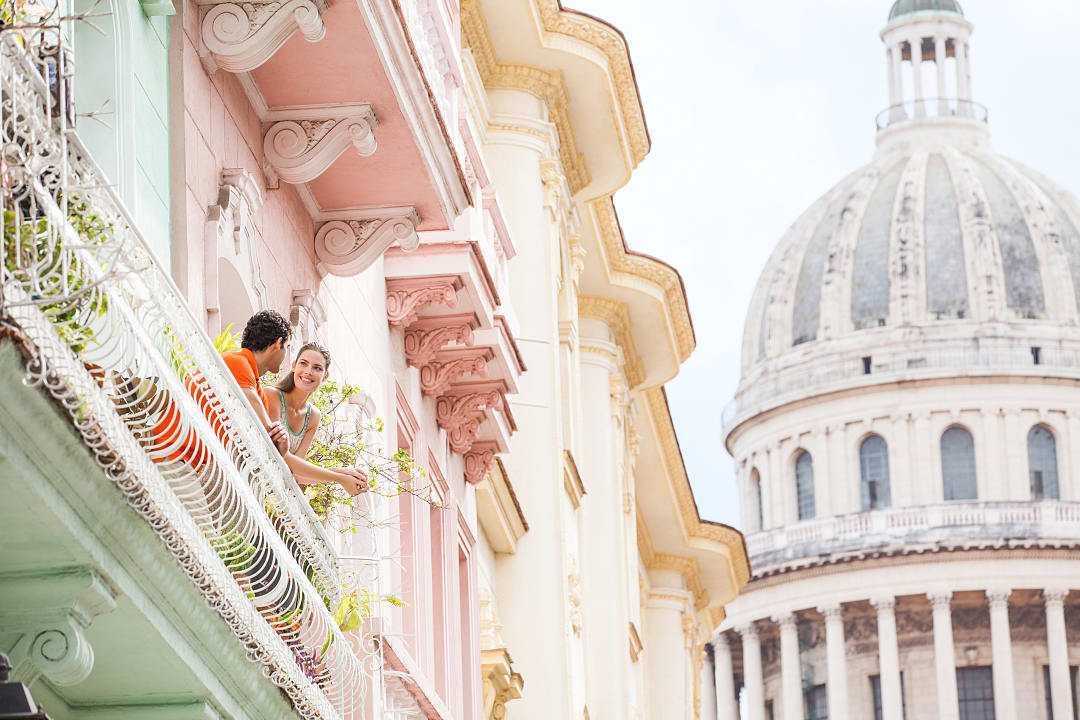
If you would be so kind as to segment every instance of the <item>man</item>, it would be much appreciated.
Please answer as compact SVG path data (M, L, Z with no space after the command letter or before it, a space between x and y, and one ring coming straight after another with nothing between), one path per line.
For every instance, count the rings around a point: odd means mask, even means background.
M286 353L286 347L293 328L283 316L271 309L254 314L246 324L241 339L241 351L223 353L223 359L261 423L267 431L300 486L326 482L340 483L350 496L368 490L368 481L361 471L352 468L333 470L321 468L289 452L287 435L281 422L271 422L265 407L259 385L259 377L268 372L279 372Z

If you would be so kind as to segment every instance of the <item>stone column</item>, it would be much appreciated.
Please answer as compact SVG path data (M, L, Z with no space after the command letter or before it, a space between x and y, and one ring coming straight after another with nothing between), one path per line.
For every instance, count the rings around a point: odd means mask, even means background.
M877 627L879 642L880 681L883 711L882 720L903 720L902 711L902 697L895 616L895 598L889 597L871 600L877 611Z
M742 638L744 681L747 700L748 715L745 720L765 720L764 707L764 692L760 641L755 626L751 623L738 630Z
M1008 600L1011 590L987 590L990 610L993 674L993 681L995 701L995 713L997 720L1018 720L1016 712L1016 698L1011 637L1009 625Z
M899 121L907 118L906 112L902 105L905 100L902 79L902 50L901 43L897 42L891 49L892 61L892 68L894 76L893 82L896 94L896 101L890 115L890 121Z
M938 716L939 720L958 720L959 714L954 645L951 615L951 592L933 593L929 597L933 607L933 626L937 688Z
M692 702L694 684L700 682L700 677L694 677L690 671L689 655L684 628L684 619L687 613L694 613L692 593L672 587L663 588L653 586L644 610L644 652L645 672L648 679L647 710L644 716L647 720L664 720L670 717L683 718ZM591 717L631 717L624 701L616 705L616 711L608 713L606 707L589 706ZM524 715L514 717L554 717L554 714ZM618 645L623 655L627 655L625 639ZM581 718L580 707L572 717Z
M894 65L894 54L890 48L886 50L887 60L887 79L889 95L889 103L890 107L898 103L898 91L896 82L897 78Z
M825 617L826 641L828 711L830 720L849 720L848 702L846 647L841 604L818 608Z
M914 105L914 113L916 117L921 117L925 115L924 97L922 83L922 73L921 69L922 61L922 42L921 37L916 37L909 40L911 51L911 61L913 73L913 86L915 102Z
M938 114L942 116L946 115L948 111L947 94L948 96L945 66L947 57L946 38L942 36L935 36L935 63L937 79Z
M968 61L967 40L955 39L955 51L957 78L957 84L958 96L960 100L965 101L970 100L970 90L968 78L967 63ZM967 114L969 109L965 106L962 106L960 114Z
M718 720L738 720L738 710L735 693L732 657L729 643L725 634L719 633L713 641L714 653L715 692L716 690Z
M1064 612L1064 601L1069 589L1061 588L1043 590L1046 609L1047 642L1049 662L1051 690L1051 700L1054 720L1075 720L1071 693L1069 660Z
M796 618L792 612L772 619L780 626L780 632L783 716L784 720L803 720L803 699L802 695L800 657L797 631Z

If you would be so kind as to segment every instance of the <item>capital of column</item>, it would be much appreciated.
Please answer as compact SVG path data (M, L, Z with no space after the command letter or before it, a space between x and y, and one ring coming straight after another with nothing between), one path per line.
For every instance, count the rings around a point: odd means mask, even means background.
M835 622L842 622L843 618L843 612L841 603L831 604L833 605L820 606L816 609L824 616L826 623Z
M719 632L714 637L712 642L713 642L714 649L720 649L724 651L730 651L730 643L725 632Z
M1069 593L1069 588L1054 587L1056 588L1047 588L1043 590L1044 601L1047 606L1056 605L1063 605L1065 599Z
M991 610L1007 609L1008 605L1008 601L1012 591L1011 589L994 588L986 590L985 593L988 599Z
M772 616L771 620L779 626L782 631L792 631L796 629L797 623L797 618L793 612Z
M896 599L892 596L887 596L885 597L871 598L870 601L871 605L875 607L879 615L886 613L892 613L895 609Z
M736 627L735 630L743 639L747 639L758 640L758 633L756 625L752 622Z
M951 610L951 602L953 593L950 591L939 591L928 594L928 598L932 605L934 610Z

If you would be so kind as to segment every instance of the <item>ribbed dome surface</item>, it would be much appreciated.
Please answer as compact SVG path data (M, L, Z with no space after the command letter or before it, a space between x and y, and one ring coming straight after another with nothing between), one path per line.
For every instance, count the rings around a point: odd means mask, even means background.
M886 154L846 178L811 207L788 232L771 257L761 277L748 316L743 349L744 373L768 360L773 371L786 366L785 355L795 361L813 347L841 343L848 348L859 346L858 337L871 328L930 328L948 325L953 333L976 338L985 323L1038 324L1077 328L1080 315L1080 211L1075 200L1041 175L993 153L942 145L908 155Z
M892 7L889 16L890 21L902 16L919 12L929 11L942 12L951 12L963 15L962 8L956 0L897 0Z

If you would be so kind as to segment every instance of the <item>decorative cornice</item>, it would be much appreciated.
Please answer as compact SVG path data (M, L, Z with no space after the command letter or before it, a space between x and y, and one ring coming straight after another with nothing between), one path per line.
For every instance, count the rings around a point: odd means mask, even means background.
M421 391L427 395L439 396L446 392L453 382L467 376L483 375L486 371L488 361L493 357L490 348L462 348L462 349L442 351L432 360L420 368Z
M462 43L471 50L482 81L488 89L505 89L526 91L544 101L559 135L559 146L560 158L567 174L571 189L575 193L589 184L590 178L583 155L578 151L575 137L569 114L569 100L561 73L533 66L498 63L478 0L461 0Z
M464 454L464 477L468 483L475 485L482 481L491 469L493 465L497 448L494 443L474 443L471 449Z
M276 188L280 180L292 184L302 184L315 179L325 172L351 145L363 158L374 154L377 146L373 128L377 125L373 110L365 104L347 116L336 118L297 118L280 120L271 125L264 135L264 169L269 187Z
M662 387L648 390L645 394L653 424L654 432L660 446L662 458L675 496L684 534L688 540L699 539L719 543L727 547L730 557L733 585L737 593L750 580L750 566L746 551L745 540L740 532L726 525L702 520L699 515L670 413L665 392Z
M678 572L682 577L687 590L693 594L695 609L700 610L708 606L709 602L709 597L701 580L700 567L697 561L693 558L670 554L656 553L647 566L650 570L662 570Z
M451 450L460 454L468 453L475 441L479 427L485 413L490 409L496 409L502 406L501 394L496 391L484 391L440 396L436 402L436 417L438 425L447 431Z
M473 332L480 324L475 314L461 314L418 320L410 324L404 338L404 349L407 362L410 366L420 368L431 362L439 351L451 344L467 346L473 343Z
M628 309L625 303L601 297L583 295L578 297L578 317L601 320L607 324L623 354L625 375L631 387L636 387L645 380L644 367L636 348L631 330L631 323Z
M232 73L241 73L253 70L267 61L298 29L308 42L319 42L325 35L325 28L321 16L322 4L306 0L252 0L241 3L204 3L211 6L202 18L200 55L212 74L219 68Z
M457 292L463 287L460 279L455 277L451 278L432 277L421 278L390 279L386 281L386 305L388 322L394 326L409 326L417 320L419 311L428 305L439 304L452 308L457 304Z
M592 201L590 207L594 217L604 258L610 272L626 274L655 286L662 291L665 301L665 308L674 334L680 362L685 361L696 347L696 338L689 310L682 278L674 268L661 261L646 255L630 251L626 245L613 201L613 196L609 195Z
M415 210L401 216L388 218L383 217L373 218L361 216L350 220L336 220L324 223L318 229L315 236L315 250L318 261L316 268L321 275L353 276L365 270L392 245L397 244L405 251L415 250L419 245L420 240L416 229L421 222Z

